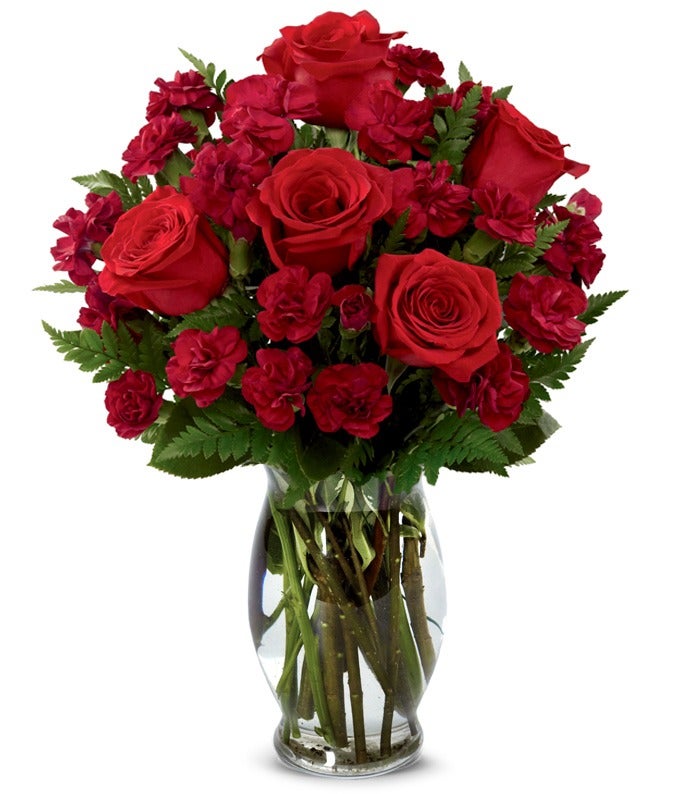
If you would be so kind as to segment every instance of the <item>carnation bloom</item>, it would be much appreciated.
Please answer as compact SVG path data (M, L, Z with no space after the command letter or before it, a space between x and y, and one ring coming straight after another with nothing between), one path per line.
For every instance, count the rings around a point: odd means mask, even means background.
M404 99L400 91L391 83L384 81L372 85L360 94L349 106L345 115L346 124L351 129L358 131L358 146L365 154L381 163L386 164L392 160L406 162L412 158L414 150L425 155L429 154L429 150L422 142L423 138L435 132L432 120L434 107L429 99L417 101Z
M175 152L180 143L193 143L196 139L196 128L177 113L167 116L158 116L154 118L140 130L138 134L129 144L122 157L125 162L122 172L125 177L134 181L139 177L145 175L155 175L163 169L171 155Z
M481 214L475 217L475 226L492 237L510 243L519 243L525 245L534 245L536 241L535 210L533 206L522 193L506 191L495 183L489 182L484 187L473 189L472 198L481 210Z
M456 407L458 415L462 417L467 409L477 410L482 423L497 432L504 429L518 419L524 403L530 397L529 378L523 369L521 361L510 349L507 344L500 342L498 355L474 373L468 382L463 383L450 378L440 371L433 373L433 382L444 402Z
M215 327L210 333L195 329L187 329L181 332L173 344L174 356L168 361L166 370L170 386L179 397L192 397L199 407L206 407L222 395L227 384L234 375L238 364L247 357L247 345L241 338L237 327Z
M129 439L137 437L157 419L163 402L162 396L158 393L154 376L145 371L134 371L128 368L120 378L108 384L105 393L105 406L108 412L107 422L116 430L117 434L123 438Z
M452 166L444 160L433 165L425 161L419 161L414 168L410 167L397 169L393 173L393 202L387 220L393 224L408 208L409 212L404 234L407 239L415 238L427 229L438 236L446 237L454 235L463 229L469 220L472 210L469 189L461 185L454 184L450 181L453 171Z
M253 405L260 422L269 429L281 432L288 430L294 424L296 410L305 415L304 394L312 383L308 382L314 368L311 361L297 346L284 350L274 348L258 350L256 356L258 366L247 369L243 375L241 388L244 399Z
M318 273L311 276L305 267L299 266L288 266L266 277L257 289L257 302L265 309L257 315L258 322L264 334L273 341L280 341L286 339L294 343L299 343L307 340L314 336L320 328L326 312L330 305L333 293L331 277L326 273Z
M397 80L405 86L409 86L416 82L423 86L431 86L438 87L444 85L445 81L442 76L444 70L444 66L436 53L430 51L401 44L397 44L391 47L388 53L388 62L394 65L397 69Z
M91 328L100 335L104 321L116 330L121 319L131 318L140 313L136 306L125 298L112 296L103 291L99 283L98 273L88 285L85 294L86 307L81 307L77 322L84 328Z
M503 310L508 324L525 337L531 345L541 352L550 353L556 350L570 350L578 344L586 327L585 323L577 318L586 310L588 303L587 298L582 289L570 282L551 276L534 275L530 276L520 273L513 277L508 295L503 304Z
M342 430L361 438L371 438L379 432L379 423L392 413L392 397L383 392L389 380L387 372L377 364L363 363L358 365L342 364L332 365L322 370L316 378L307 396L307 403L318 426L323 432L333 433Z
M214 122L216 112L222 109L222 103L218 96L210 90L201 74L193 70L185 72L177 71L173 80L169 81L159 78L154 81L160 91L150 92L146 114L147 122L158 116L168 116L177 111L192 110L202 113L208 126Z
M340 308L340 324L345 330L358 331L364 328L370 321L374 308L373 300L365 288L357 284L350 284L342 288L333 296L332 304Z

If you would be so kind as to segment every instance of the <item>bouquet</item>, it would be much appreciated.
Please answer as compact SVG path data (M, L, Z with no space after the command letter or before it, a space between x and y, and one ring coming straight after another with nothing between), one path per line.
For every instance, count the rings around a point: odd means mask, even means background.
M61 234L51 253L67 279L40 289L84 295L75 330L45 329L60 352L105 386L107 421L119 436L150 444L150 466L179 477L206 477L240 465L265 464L272 483L261 525L264 555L256 590L266 575L277 577L278 604L252 619L258 648L276 623L285 637L273 685L284 711L279 743L289 749L305 733L336 749L349 746L347 758L360 767L400 755L393 733L399 718L416 735L414 711L434 662L433 620L421 584L427 524L419 481L435 482L442 468L507 475L509 467L526 462L558 426L545 408L551 390L561 388L592 343L585 332L624 292L589 293L604 263L597 222L602 202L584 188L567 197L550 191L561 176L582 177L589 167L570 158L556 135L536 125L509 101L510 89L477 82L461 62L456 83L448 84L436 53L397 42L405 33L384 33L370 13L328 13L305 25L289 26L259 55L264 72L236 79L182 50L191 68L154 83L143 124L122 153L122 169L74 177L87 191L82 208L69 210L53 224ZM375 749L363 716L361 676L373 676L381 701ZM353 729L348 734L343 687L351 703Z

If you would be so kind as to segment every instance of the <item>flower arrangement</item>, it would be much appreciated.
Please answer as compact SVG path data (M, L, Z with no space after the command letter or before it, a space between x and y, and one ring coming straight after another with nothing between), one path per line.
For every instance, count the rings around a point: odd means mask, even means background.
M331 677L305 633L311 586L326 571L327 598L347 617L349 602L371 605L377 591L384 595L405 570L419 567L408 541L426 532L413 504L396 519L388 499L411 492L423 474L433 484L442 468L505 475L510 466L527 461L558 426L544 408L552 389L561 388L591 344L585 332L624 292L588 293L602 266L599 199L582 188L569 198L549 192L561 176L582 177L589 167L569 158L557 136L537 126L508 101L510 90L477 83L461 63L456 86L445 83L443 64L434 52L396 43L405 33L383 33L374 17L364 10L356 14L325 13L305 25L287 27L260 55L264 72L236 80L182 50L192 68L155 82L142 127L123 152L121 173L104 170L74 179L88 191L83 209L70 209L53 224L61 234L51 254L68 279L39 289L85 294L76 330L62 331L43 324L58 350L106 386L104 401L109 423L119 436L151 444L150 465L176 476L204 478L244 464L264 464L280 475L281 499L271 511L269 530L278 533L283 576L297 581L292 594L318 717L318 732L337 745L343 722L325 700L318 681ZM345 561L355 577L352 593L333 591L329 558L307 546L313 565L285 533L298 532L297 541L331 530L321 517L286 529L281 517L304 502L330 504L339 499L363 506L395 541L394 555L386 554L367 519L357 530L343 530ZM419 698L415 691L393 698L398 674L375 651L379 620L356 628L353 639L385 691L381 754L390 753L389 728L395 708ZM417 593L408 598L421 620L410 616L417 647L415 668L431 672L431 648L417 636L425 627ZM289 704L304 683L287 679L301 647L288 643L282 664L280 696ZM394 629L403 606L395 599L384 620ZM289 708L284 735L295 735L299 712ZM384 489L375 497L362 496L362 487L377 480ZM356 759L367 759L366 743L356 739ZM320 495L317 485L335 477L335 487ZM391 648L406 659L402 633ZM375 565L385 559L383 590Z

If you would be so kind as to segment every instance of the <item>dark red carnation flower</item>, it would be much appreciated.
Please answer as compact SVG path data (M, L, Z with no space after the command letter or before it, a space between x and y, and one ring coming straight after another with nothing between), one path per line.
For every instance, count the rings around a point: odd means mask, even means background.
M356 97L346 110L345 119L349 129L358 131L358 146L365 154L381 163L386 164L392 160L406 162L412 158L414 150L424 155L429 155L429 150L422 142L423 137L434 135L435 131L432 123L433 107L432 102L428 99L417 101L405 99L397 88L391 83L383 81L372 85Z
M207 407L222 395L227 384L234 375L238 364L247 357L247 346L236 327L216 327L208 333L197 329L188 329L181 332L173 344L174 356L167 362L166 371L170 386L179 397L193 397L198 407Z
M287 339L295 344L308 340L316 334L320 328L327 310L331 303L333 292L331 277L326 273L316 273L310 277L308 270L301 266L287 266L266 277L259 286L257 293L257 300L264 310L257 315L258 322L264 334L273 341L281 341Z
M587 287L591 286L602 267L606 255L596 244L601 238L601 232L594 220L601 212L601 202L597 197L585 190L579 190L570 200L566 207L556 205L546 216L552 222L563 220L569 221L565 230L558 235L550 249L542 256L552 274L561 278L584 283Z
M464 383L454 380L441 371L436 370L433 375L433 382L444 402L456 407L458 415L462 417L467 409L478 411L481 422L496 432L506 428L519 418L524 402L528 399L530 392L530 380L523 368L521 360L513 353L507 344L500 342L498 355L474 373L469 381Z
M150 121L159 116L169 116L182 110L195 110L202 113L208 127L214 122L216 113L222 109L223 104L219 98L206 84L203 77L193 69L186 72L176 72L174 80L169 81L159 78L154 83L160 90L156 92L150 92L146 115L146 120Z
M513 276L508 295L503 304L503 310L508 324L525 337L531 345L541 352L550 353L557 349L562 350L572 350L579 342L587 325L577 317L586 310L588 304L586 295L581 288L570 282L556 277L536 275L530 276L520 273Z
M525 245L534 245L536 241L536 213L534 207L523 194L506 190L494 183L490 182L481 188L475 188L472 192L472 198L480 208L481 214L475 217L475 226L492 237L510 243L519 243Z
M263 425L269 429L280 432L286 431L294 424L296 410L304 416L305 410L303 394L310 388L309 379L313 371L313 363L298 347L292 347L286 350L272 348L258 350L256 357L258 366L247 369L242 378L242 393L244 398L254 406L258 418Z
M81 308L77 322L84 328L90 328L100 333L104 322L108 323L113 329L117 329L120 320L132 318L139 314L138 308L128 300L122 297L113 297L102 290L99 284L99 276L97 273L88 285L85 294L86 307Z
M371 296L364 287L358 284L350 284L337 291L333 297L332 304L340 308L340 322L342 327L347 330L358 331L362 330L369 322L374 309L374 303Z
M130 143L121 158L125 161L122 171L123 175L133 181L144 175L154 175L163 169L167 161L176 149L180 143L193 143L196 139L196 128L177 113L167 116L158 116L154 118L140 130L138 134Z
M180 188L190 199L195 208L220 225L232 231L235 238L244 238L251 242L255 237L259 228L248 218L245 208L254 194L259 183L269 174L271 167L264 153L242 139L228 143L204 144L197 153L190 176L180 177Z
M66 235L58 239L51 252L57 263L54 270L67 272L74 283L85 287L95 275L93 265L97 258L96 248L102 244L110 234L116 221L123 213L122 204L118 193L112 192L105 196L100 196L90 192L86 198L87 211L83 212L72 208L54 222L53 226Z
M439 236L446 237L454 235L463 229L468 221L472 212L469 189L461 185L454 184L450 181L453 171L452 166L444 160L433 165L425 161L419 161L414 168L409 167L398 169L393 172L393 204L387 220L394 224L407 208L409 213L404 237L415 238L427 229Z
M455 111L460 110L463 101L472 87L477 84L471 81L465 81L459 85L453 93L443 93L435 95L432 101L436 107L452 107ZM478 125L486 119L493 105L493 88L489 86L482 86L482 96L475 115L475 120Z
M329 434L342 430L360 438L371 438L379 432L379 423L392 413L392 397L384 393L388 380L388 374L384 369L374 363L363 363L358 365L340 364L327 367L318 374L307 396L307 404L320 430Z
M105 406L108 412L107 422L116 430L117 434L123 438L129 439L137 437L157 419L163 402L162 396L158 393L154 376L145 371L135 371L127 369L119 379L108 384L105 394Z
M438 87L446 83L442 76L444 70L444 66L437 54L431 51L406 45L398 44L392 46L388 51L388 62L396 67L398 81L404 85L409 86L416 82L424 87L429 86Z

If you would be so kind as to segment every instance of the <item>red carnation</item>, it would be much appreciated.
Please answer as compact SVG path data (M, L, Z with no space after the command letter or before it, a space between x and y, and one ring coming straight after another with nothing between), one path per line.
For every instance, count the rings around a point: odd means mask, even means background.
M84 328L90 328L100 334L104 322L108 323L113 329L117 329L120 320L133 317L140 312L135 305L125 298L112 296L103 291L99 284L99 278L98 273L88 285L85 294L86 307L81 308L77 322Z
M381 163L386 164L392 160L406 162L412 158L414 150L424 155L429 155L429 150L422 142L423 137L436 134L432 122L433 106L429 98L419 101L407 100L393 84L383 81L372 85L358 96L349 106L345 115L346 124L351 129L358 131L358 146L365 154Z
M414 168L409 167L397 169L393 173L393 205L386 219L393 224L408 208L409 212L405 233L406 238L415 238L427 229L438 236L446 237L454 235L463 229L469 220L472 210L472 205L469 199L470 190L464 186L454 184L450 181L453 171L452 166L444 160L433 165L425 161L419 161Z
M481 188L476 188L472 193L472 198L480 208L481 212L475 219L475 226L492 237L510 243L517 243L534 246L536 239L535 217L536 213L532 204L520 193L507 191L491 181Z
M258 366L247 369L242 378L242 393L244 398L254 406L258 418L263 425L269 429L281 432L288 430L294 423L296 410L303 415L305 411L303 394L310 386L309 379L313 370L313 363L297 346L286 350L272 349L259 349L256 355Z
M521 361L506 344L500 342L498 355L474 373L469 381L464 383L452 379L440 371L434 371L433 382L443 400L448 404L456 407L458 415L462 417L467 409L477 410L482 423L497 432L503 430L519 418L524 402L528 399L530 391L528 375L524 371Z
M551 276L528 276L520 272L513 277L508 295L503 304L503 310L508 324L526 338L533 347L544 353L550 353L557 349L562 350L572 350L579 342L586 326L578 317L586 310L588 304L586 296L582 289L570 282Z
M337 291L333 297L332 304L340 308L340 323L345 330L360 331L369 323L374 307L372 298L363 286L356 284L350 284Z
M150 121L157 116L171 116L175 111L188 110L194 110L202 113L208 126L214 122L216 112L220 111L223 106L220 98L209 89L203 77L197 71L191 70L184 73L177 71L174 80L168 81L158 78L154 83L160 90L156 92L150 92L146 115L146 120Z
M333 292L331 277L326 273L318 273L311 276L304 266L288 266L266 277L259 286L257 293L257 300L264 310L257 315L258 322L264 334L273 341L280 341L286 339L294 343L299 343L307 340L314 336L320 328L326 312L331 303Z
M363 363L358 365L340 364L330 366L320 372L307 396L307 404L318 426L323 432L332 433L342 430L361 438L371 438L379 432L379 423L389 416L392 411L392 397L383 392L388 382L388 373L383 369L374 363Z
M104 242L110 234L117 220L123 213L122 204L118 193L112 192L103 197L90 192L86 198L87 211L83 212L72 208L54 222L53 226L66 235L58 239L51 252L57 263L54 270L67 272L74 283L81 286L87 285L95 275L93 267L97 257L92 246Z
M124 176L134 181L139 177L145 175L155 175L163 169L167 161L180 143L193 143L196 139L196 128L177 113L167 116L158 116L141 128L138 134L129 144L122 157L126 164L122 170Z
M406 45L398 44L391 47L388 53L388 62L396 67L398 81L404 85L409 86L416 82L423 87L430 86L438 87L443 85L445 81L442 76L444 70L444 66L436 53L424 49L416 48Z
M257 226L247 217L246 208L256 190L256 186L269 174L270 164L263 152L255 148L246 141L238 140L231 143L204 144L197 153L190 176L181 176L180 185L182 192L188 196L197 210L231 231L235 238L244 238L251 242L257 234Z
M168 361L166 368L169 383L174 392L181 397L193 397L198 407L207 407L222 395L227 384L234 375L238 364L246 358L248 345L241 339L238 329L231 327L216 327L210 333L195 329L188 329L181 332L173 345L174 356Z
M119 379L108 384L105 394L105 406L108 412L107 422L116 430L117 434L123 438L129 439L137 437L157 419L163 402L162 396L157 392L156 383L153 375L145 371L135 371L127 369Z

